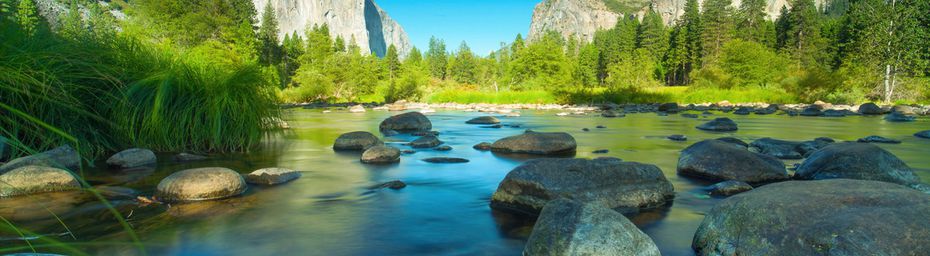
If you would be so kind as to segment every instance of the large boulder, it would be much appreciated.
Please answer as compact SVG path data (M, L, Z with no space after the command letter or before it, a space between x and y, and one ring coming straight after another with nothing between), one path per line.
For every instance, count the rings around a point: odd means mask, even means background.
M835 142L833 139L825 137L821 137L810 141L804 141L797 145L796 150L806 158L807 157L814 152L827 146Z
M857 112L863 115L881 115L887 113L887 111L886 111L879 106L874 103L867 103L860 105Z
M484 116L480 117L476 117L465 122L468 124L498 124L501 122L498 118L491 116Z
M435 147L443 143L441 141L435 136L431 135L427 135L410 142L408 145L414 148L428 148Z
M705 189L712 195L723 196L728 196L748 191L754 188L749 184L741 181L737 181L731 180L717 183L710 186Z
M733 196L718 203L705 217L694 237L692 245L698 255L926 255L930 248L930 218L926 218L930 210L930 196L906 187L884 182L838 179L819 181L792 181L766 185L752 191Z
M661 255L657 247L649 236L645 234L623 215L611 209L595 203L582 203L566 199L556 199L546 204L537 220L524 250L524 255L533 256L607 255L654 256Z
M930 130L925 130L927 131L922 131L914 134L914 136L921 138L930 139Z
M781 159L799 159L803 158L803 154L796 150L800 143L798 142L788 141L769 138L761 138L763 139L758 139L750 143L750 150L775 157Z
M509 172L493 195L491 201L491 208L513 211L533 215L538 213L549 201L559 198L566 198L584 202L600 203L607 207L626 212L635 212L641 209L653 208L664 205L674 197L673 187L659 168L654 165L623 161L615 158L581 159L554 159L537 159L528 161Z
M396 163L400 161L400 150L396 148L387 146L375 146L366 150L362 155L360 161L367 164L379 164Z
M917 117L899 112L892 112L884 116L884 120L891 122L908 122L915 121Z
M81 189L81 185L75 176L69 171L57 168L45 166L29 165L20 167L0 175L0 197L7 197L34 194L39 193Z
M577 147L576 141L570 134L562 132L555 132L549 133L529 131L523 134L504 138L494 142L491 146L492 152L505 153L519 153L526 154L549 155L571 154L575 152Z
M426 116L419 112L409 112L390 117L381 122L380 127L379 125L381 131L392 130L399 132L407 132L405 133L420 131L428 131L432 129L432 125L430 121Z
M804 109L803 111L799 113L802 116L822 116L823 114L822 109L824 108L817 106L819 105L814 105Z
M864 143L847 142L833 144L811 154L797 169L794 178L804 180L815 180L840 178L847 179L876 180L907 185L920 182L919 178L908 165L891 153L875 145Z
M8 139L2 136L0 136L0 162L6 161L10 156L12 152L11 151L12 149L8 142Z
M371 133L363 131L354 131L356 132L351 132L340 135L335 141L333 147L334 150L364 150L373 146L383 145L383 142L377 137Z
M679 105L676 103L665 103L660 105L659 105L657 109L658 111L663 112L675 113L679 112Z
M288 182L296 179L302 177L301 173L295 170L283 168L264 168L252 172L248 174L245 178L247 182L252 184L267 185L276 185Z
M736 123L732 120L724 117L725 118L717 118L713 120L700 125L695 128L708 131L719 131L723 132L730 131L737 131L738 127Z
M782 162L776 158L768 155L752 152L739 145L719 140L704 140L690 146L681 152L678 163L677 172L681 175L706 179L713 181L734 180L750 183L761 183L788 179L788 175Z
M131 168L155 164L157 160L156 155L151 150L138 148L132 148L116 153L107 160L106 163L111 166L123 168Z
M173 173L162 180L157 186L155 195L159 200L167 202L174 202L197 201L221 199L239 195L243 193L247 188L246 182L241 175L231 169L216 167L189 169Z
M77 170L80 168L81 160L80 156L71 146L65 145L54 149L33 155L17 158L12 160L7 163L0 166L0 174L2 174L17 168L32 165L44 166L60 168L64 168L72 170Z

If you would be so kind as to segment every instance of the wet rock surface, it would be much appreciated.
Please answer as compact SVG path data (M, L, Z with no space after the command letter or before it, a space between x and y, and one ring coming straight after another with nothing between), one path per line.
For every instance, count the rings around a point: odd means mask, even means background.
M422 160L422 161L430 163L445 164L456 163L468 163L469 161L468 159L452 157L434 157L430 158L426 158Z
M236 172L230 169L217 167L189 169L173 173L162 180L158 185L156 189L156 196L159 200L167 202L174 202L197 201L221 199L236 196L242 194L247 188L244 178Z
M295 170L283 168L264 168L252 172L248 174L245 178L247 183L263 185L276 185L281 184L292 181L301 177L301 173Z
M848 179L875 180L907 185L920 182L919 178L908 165L889 152L877 146L866 143L847 142L833 144L813 153L798 167L794 179L810 180L835 179L839 178Z
M894 144L899 144L902 142L901 141L874 135L858 139L857 142L864 143L875 143Z
M410 142L408 145L414 148L430 148L438 146L443 143L435 136L431 135L427 135Z
M362 155L360 159L362 163L371 164L381 164L396 163L400 161L400 157L401 151L396 148L388 146L375 146L366 150Z
M0 166L0 174L2 174L17 168L33 165L61 168L72 170L79 170L81 163L81 159L78 153L71 147L67 145L65 145L54 149L33 155L13 159L6 163Z
M719 132L738 131L738 125L732 120L728 118L717 118L713 120L705 123L696 127L697 129L709 131L721 131Z
M712 195L723 196L729 196L751 190L754 188L749 184L741 181L732 181L726 181L714 184L705 189Z
M550 202L543 208L524 249L524 255L628 255L633 256L644 255L657 256L661 255L651 238L638 229L633 223L620 213L596 203L582 203L566 199L558 199Z
M334 150L348 150L352 151L356 150L361 151L371 147L384 144L379 138L372 134L368 132L362 131L358 131L354 132L351 132L340 135L335 141L333 147Z
M767 155L751 152L740 145L719 140L706 140L694 144L682 151L679 158L677 172L681 175L716 181L727 180L735 180L750 183L759 183L789 179L784 165L781 161L774 157Z
M501 122L498 118L491 116L484 116L480 117L476 117L465 122L468 124L498 124Z
M803 154L797 151L797 147L802 143L797 142L781 140L769 138L764 138L753 141L750 145L750 150L775 157L781 159L799 159L803 158Z
M575 139L567 133L561 132L546 133L529 131L523 134L504 138L494 142L491 146L492 151L500 153L514 153L544 155L556 155L571 154L575 152L577 147Z
M392 130L399 132L406 132L427 131L432 129L432 124L426 116L419 112L409 112L390 117L381 122L379 127L381 131Z
M81 185L75 176L70 172L66 170L52 167L44 166L29 165L20 167L0 175L0 198L5 197L20 196L40 193L81 189Z
M156 155L152 151L147 149L134 148L132 149L128 149L115 154L106 161L108 165L121 168L131 168L149 165L154 165L157 161Z

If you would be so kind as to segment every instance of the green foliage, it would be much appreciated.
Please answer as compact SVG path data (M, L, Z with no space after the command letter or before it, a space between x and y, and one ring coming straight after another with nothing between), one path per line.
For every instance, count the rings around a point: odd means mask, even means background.
M267 65L278 63L281 50L278 43L279 42L278 37L279 30L275 11L272 5L272 1L268 1L264 7L261 17L261 26L258 32L258 39L261 43L261 61Z
M770 83L776 83L785 78L788 74L789 60L782 56L776 53L771 49L757 42L750 42L739 40L733 40L724 45L721 58L720 65L726 73L734 78L727 84L719 84L719 87L728 88L734 86L743 86L747 85L760 86L764 86Z
M434 77L442 79L446 79L446 68L448 64L448 60L446 47L445 42L441 40L431 36L429 43L429 48L426 56L430 71L430 74Z
M34 35L37 31L40 24L40 16L39 18L37 7L34 0L20 0L20 1L17 7L16 19L19 25L24 32L28 35Z
M477 59L465 42L462 42L450 65L449 73L456 82L468 84L473 84L477 82L476 72L478 68Z
M702 34L701 34L703 50L703 55L707 61L712 63L717 60L724 44L730 40L733 36L734 30L734 25L731 5L733 0L704 0L702 19Z

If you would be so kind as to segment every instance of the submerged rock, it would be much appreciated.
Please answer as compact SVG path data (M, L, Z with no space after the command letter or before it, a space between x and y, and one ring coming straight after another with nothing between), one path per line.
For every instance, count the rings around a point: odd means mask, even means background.
M470 161L468 159L451 157L433 157L431 158L427 158L422 160L422 161L430 163L466 163Z
M491 116L483 116L481 117L477 117L470 120L466 121L467 124L498 124L501 122L498 118Z
M867 103L860 105L857 112L863 115L881 115L887 113L887 111L886 111L877 105L873 103Z
M687 141L687 136L683 135L679 135L675 134L677 135L671 135L667 137L667 139L675 141Z
M800 143L791 141L780 140L769 138L764 138L753 141L750 145L750 149L756 152L772 156L781 159L799 159L803 158L803 154L796 150Z
M17 168L32 165L53 167L60 168L64 168L72 170L79 170L81 162L80 164L81 159L78 153L74 149L67 145L65 145L54 149L40 153L14 159L0 166L0 174L2 174Z
M692 246L699 255L870 255L885 253L895 255L923 255L930 250L930 231L930 218L925 218L930 209L930 197L918 191L891 183L838 179L821 181L791 181L767 185L726 199L717 204L705 217L694 237Z
M454 149L450 146L446 146L448 145L444 146L440 146L435 148L436 151L450 151Z
M407 184L399 180L393 180L395 181L391 181L383 183L382 183L372 186L371 185L368 189L374 190L388 188L393 190L397 190L405 188Z
M930 139L930 130L925 130L927 131L922 131L914 134L914 136L921 138Z
M236 196L242 194L247 188L246 183L242 176L231 169L218 167L189 169L173 173L162 180L157 186L155 195L157 199L166 202L174 202L197 201L221 199Z
M626 115L623 113L619 113L615 111L611 110L606 110L601 113L601 116L607 118L623 117Z
M363 153L360 159L362 163L371 164L378 164L395 163L400 161L400 150L394 147L386 146L380 145L382 146L375 146L368 149Z
M857 142L864 143L876 143L895 144L899 144L902 142L901 141L873 135L858 139Z
M530 160L510 171L493 195L491 201L491 208L514 211L533 215L538 213L548 201L560 198L567 198L582 202L591 202L600 203L607 207L627 212L632 212L664 205L674 197L673 187L659 168L654 165L623 161L615 158L579 159L566 159L550 158Z
M915 121L916 117L905 114L898 112L893 112L888 114L883 118L887 121L892 122L908 122Z
M263 185L275 185L285 183L299 178L302 176L300 172L294 170L283 168L265 168L254 171L246 176L247 183Z
M893 154L875 145L864 143L847 142L833 144L813 153L798 167L794 179L809 180L834 179L838 178L882 181L906 185L920 182L919 178L911 168Z
M382 145L384 144L379 138L372 134L368 132L362 131L354 131L356 132L351 132L340 135L335 141L333 147L334 150L364 150L373 146Z
M177 162L178 162L199 161L208 159L208 157L204 156L186 153L179 153L173 157L173 160Z
M683 117L686 118L699 118L699 115L695 114L687 113L685 113L680 115Z
M575 152L577 147L575 139L567 133L561 132L546 133L529 131L523 134L504 138L493 143L491 147L492 151L500 153L518 153L527 154L548 155L571 154Z
M157 163L156 155L151 150L136 148L128 149L115 154L108 159L106 163L111 166L123 168L131 168L148 165L153 165Z
M804 116L823 116L824 114L821 107L816 106L813 106L806 108L801 112L800 111L799 115Z
M562 198L554 200L546 204L536 222L524 250L524 255L602 255L657 256L661 255L657 247L649 236L645 234L623 215L611 209L596 203L582 203Z
M738 115L747 115L751 114L754 110L753 108L749 107L740 107L733 112L733 114Z
M0 198L50 192L81 189L81 184L73 174L67 170L45 166L29 165L20 167L0 175Z
M696 127L697 129L709 131L719 131L723 132L728 131L737 131L738 127L736 123L732 120L728 118L717 118Z
M419 137L426 136L437 136L437 138L440 134L440 132L438 131L419 131L411 133L411 135L416 136L421 136Z
M717 181L724 180L735 180L750 183L761 183L789 179L784 164L779 160L771 156L752 152L739 145L719 140L705 140L694 144L683 150L679 158L677 172L681 175Z
M604 154L609 153L609 150L605 149L600 149L602 150L596 150L592 151L592 153L597 154Z
M708 187L707 189L711 195L725 196L729 196L751 190L754 188L749 184L741 181L730 180L714 184Z
M436 136L428 135L419 138L407 144L410 146L414 148L428 148L435 147L443 143Z
M837 110L829 109L831 110L827 110L823 111L823 116L826 117L843 117L847 116L848 113L844 110Z
M491 149L492 144L488 142L482 142L473 146L473 149L484 151L492 150Z
M680 112L679 111L679 105L676 103L665 103L660 105L659 105L657 109L659 112L674 113Z
M430 121L426 116L419 112L409 112L390 117L382 121L379 127L381 131L392 130L399 132L406 132L427 131L432 129L432 125Z

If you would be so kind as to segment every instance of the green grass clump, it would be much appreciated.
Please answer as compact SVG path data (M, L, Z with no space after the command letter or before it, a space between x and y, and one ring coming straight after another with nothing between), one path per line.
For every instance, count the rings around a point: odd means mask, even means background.
M477 103L502 104L543 104L558 103L557 99L552 93L545 91L508 91L496 92L474 91L447 89L432 93L423 98L426 103L460 103L464 104Z

